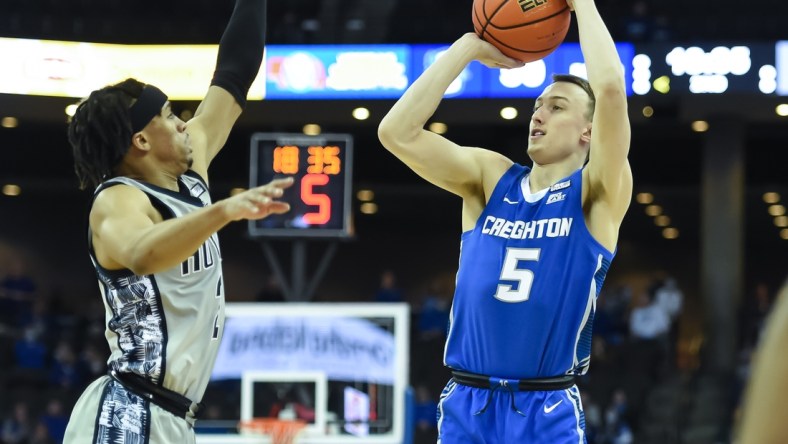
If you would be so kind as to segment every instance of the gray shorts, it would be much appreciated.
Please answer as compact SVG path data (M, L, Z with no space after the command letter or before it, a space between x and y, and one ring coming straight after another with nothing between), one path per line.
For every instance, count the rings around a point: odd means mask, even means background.
M195 444L195 435L192 427L185 419L177 417L147 400L130 393L120 384L107 376L103 376L88 386L75 405L65 433L64 444Z

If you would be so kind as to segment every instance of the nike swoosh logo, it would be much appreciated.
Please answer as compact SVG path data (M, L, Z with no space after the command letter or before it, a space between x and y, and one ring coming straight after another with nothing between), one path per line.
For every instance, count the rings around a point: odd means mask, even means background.
M503 201L509 204L517 204L520 202L516 201L513 201L509 200L506 196L505 198L504 196Z
M563 402L563 400L560 400L555 404L549 407L545 405L544 408L544 413L548 414L552 412L555 408Z

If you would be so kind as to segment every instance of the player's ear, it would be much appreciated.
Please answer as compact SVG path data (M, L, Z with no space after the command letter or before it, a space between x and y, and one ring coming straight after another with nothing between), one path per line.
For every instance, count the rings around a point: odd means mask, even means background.
M132 137L132 147L142 151L150 151L150 146L147 140L142 131L135 133Z
M585 143L590 143L591 139L592 129L592 125L589 123L583 131L581 135L581 140Z

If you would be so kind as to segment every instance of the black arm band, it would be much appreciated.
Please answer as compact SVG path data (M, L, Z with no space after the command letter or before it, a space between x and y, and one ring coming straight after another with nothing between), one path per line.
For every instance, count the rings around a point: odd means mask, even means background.
M219 46L216 68L211 84L221 87L230 93L241 107L245 106L248 92L259 71L262 61L265 42L267 0L236 0L234 10L222 37Z

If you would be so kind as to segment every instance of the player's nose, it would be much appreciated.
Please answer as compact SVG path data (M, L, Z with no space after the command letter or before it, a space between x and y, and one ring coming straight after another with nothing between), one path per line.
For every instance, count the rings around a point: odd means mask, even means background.
M531 121L539 125L540 125L544 123L544 118L542 113L541 112L542 108L540 106L540 108L533 112L532 116L531 117Z

